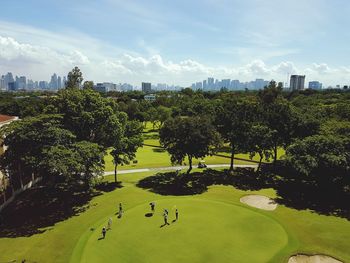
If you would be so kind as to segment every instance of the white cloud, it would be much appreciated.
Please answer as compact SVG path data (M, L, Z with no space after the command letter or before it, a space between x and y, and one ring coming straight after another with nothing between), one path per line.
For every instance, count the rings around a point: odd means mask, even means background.
M350 67L342 67L334 68L324 63L315 63L304 66L296 66L292 61L283 61L274 65L267 64L261 59L252 61L243 65L223 66L209 66L192 59L187 59L176 62L164 59L159 53L148 56L144 56L130 52L116 52L112 56L101 51L104 44L93 40L91 46L91 52L89 52L88 44L80 45L67 37L61 39L60 45L53 45L54 41L59 36L52 35L52 40L42 41L48 45L30 44L12 37L2 36L0 30L0 74L9 71L39 80L49 78L52 73L65 74L75 66L79 66L82 70L86 79L91 79L97 82L102 81L127 82L138 85L143 81L160 82L189 86L192 82L199 81L208 77L238 79L246 81L258 78L281 80L285 80L287 74L306 74L309 80L319 80L332 85L334 80L343 83L350 82L348 76L350 72ZM46 39L51 36L45 35Z

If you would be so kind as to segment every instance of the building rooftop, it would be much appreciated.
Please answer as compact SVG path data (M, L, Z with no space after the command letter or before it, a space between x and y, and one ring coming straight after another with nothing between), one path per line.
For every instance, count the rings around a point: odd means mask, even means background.
M0 123L4 123L18 119L18 117L14 116L4 115L0 114Z

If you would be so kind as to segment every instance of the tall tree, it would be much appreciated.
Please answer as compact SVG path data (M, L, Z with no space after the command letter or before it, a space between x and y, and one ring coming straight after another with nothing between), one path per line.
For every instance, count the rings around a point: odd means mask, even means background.
M261 124L255 124L250 128L249 132L249 136L247 139L247 148L251 158L257 154L259 155L259 162L257 170L259 173L263 158L264 159L269 160L272 155L273 157L273 149L274 145L273 141L274 135L274 131L273 131L266 126Z
M292 106L288 101L284 99L281 93L283 87L279 87L274 81L271 81L269 85L259 92L258 96L260 104L262 116L265 125L269 127L274 133L273 141L274 145L273 158L275 163L277 159L278 147L285 147L291 143L292 139L294 121Z
M327 188L336 185L341 185L342 187L346 187L350 180L349 176L350 168L350 142L348 138L341 138L330 135L314 135L306 138L302 140L298 140L287 148L285 160L299 175L299 181L315 184L318 186Z
M117 183L117 165L129 164L131 160L135 159L136 155L137 149L142 146L143 142L142 133L143 128L142 123L135 121L129 121L125 123L124 131L122 137L118 140L116 140L111 151L111 154L113 158L115 182Z
M63 129L62 121L62 117L58 115L40 115L40 116L28 118L10 123L9 125L1 127L0 132L5 138L4 143L9 147L1 157L1 166L9 172L13 179L19 181L22 185L22 176L25 174L37 173L45 175L45 172L43 172L42 161L45 157L45 150L51 147L60 145L64 147L68 146L75 140L75 136L70 131Z
M222 102L218 107L215 118L214 122L225 143L229 143L231 154L230 170L232 171L234 167L234 157L236 153L241 152L247 152L248 147L247 143L249 138L249 132L256 118L257 114L257 105L255 101L245 100L238 100L234 98L225 98Z
M113 146L115 140L122 136L122 118L126 118L126 116L120 114L116 109L117 107L113 101L102 97L99 93L89 89L80 90L76 89L69 90L62 90L59 92L55 102L57 105L58 112L64 116L64 123L66 128L73 132L76 136L78 141L83 140L97 143L107 148Z
M68 74L67 78L66 87L68 89L79 89L81 84L83 80L83 76L82 73L78 67L74 67Z
M160 144L168 151L171 156L171 161L174 163L182 163L187 156L189 163L189 168L187 172L188 174L192 169L192 162L193 158L202 158L215 152L220 145L220 139L218 134L212 124L205 120L198 117L192 117L184 118L179 117L167 120L160 130Z

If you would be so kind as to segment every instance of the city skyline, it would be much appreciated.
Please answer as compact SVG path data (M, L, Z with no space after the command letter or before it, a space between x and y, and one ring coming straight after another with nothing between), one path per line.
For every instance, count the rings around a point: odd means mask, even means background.
M347 11L350 7L350 2L337 0L331 2L324 0L292 1L224 0L185 1L181 0L174 2L101 0L98 4L93 1L73 1L64 0L57 2L38 0L24 1L5 1L1 4L0 35L0 72L10 71L23 75L30 75L34 79L42 79L53 72L63 75L76 65L80 67L86 80L122 82L138 85L143 81L188 86L200 79L204 79L210 76L220 79L239 79L243 81L249 81L257 78L288 82L288 75L306 75L310 80L319 80L325 86L350 83L349 46L350 34L347 29Z
M248 81L243 81L236 79L217 79L213 77L208 77L207 79L195 82L188 86L170 85L166 83L160 83L142 82L140 86L136 85L134 86L128 83L123 82L115 83L106 81L100 82L94 82L94 89L101 92L116 91L126 91L139 90L148 93L153 91L170 90L180 90L184 88L190 88L194 90L213 91L218 91L223 88L230 90L243 90L247 89L252 90L258 90L268 86L271 80L259 79ZM31 79L26 76L18 76L10 72L2 75L0 74L0 91L8 91L25 90L29 91L34 90L58 90L64 88L68 76L59 76L55 73L51 74L50 81L42 80L35 80ZM285 89L293 90L312 89L319 90L327 88L346 88L350 85L338 85L325 87L321 82L315 80L305 83L306 75L291 75L288 83L280 82Z

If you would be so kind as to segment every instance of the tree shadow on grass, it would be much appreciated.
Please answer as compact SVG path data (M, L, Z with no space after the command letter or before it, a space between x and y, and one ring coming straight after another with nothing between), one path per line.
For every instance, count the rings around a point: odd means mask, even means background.
M269 186L265 177L260 174L255 173L253 169L247 168L237 168L232 175L229 170L220 171L208 169L201 172L194 172L189 174L183 173L176 176L176 172L158 173L157 175L145 178L138 182L137 186L162 195L191 195L200 194L206 191L210 185L229 185L244 190L258 190Z
M278 181L274 182L273 187L277 193L277 197L275 201L280 204L299 210L310 210L318 214L342 217L350 220L350 192L333 182L323 185L323 187L311 181L304 181L303 176L296 174L295 170L289 168L279 164L274 167L270 167L269 172L279 174L283 174L283 177L279 177ZM322 176L319 173L318 176Z
M177 195L175 196L201 194L207 190L210 185L225 185L232 186L241 190L259 190L265 188L274 188L277 193L276 202L298 210L311 210L319 214L328 215L332 215L345 218L350 220L350 195L349 191L346 192L339 188L333 188L329 187L322 189L314 185L295 180L291 180L288 176L289 171L285 170L279 170L270 165L265 165L258 174L253 169L245 168L236 168L232 174L229 170L220 171L207 169L201 172L195 172L188 174L182 174L176 175L176 172L160 173L156 175L142 179L137 186L162 195Z
M39 186L27 190L22 193L1 212L0 231L0 237L26 237L45 232L51 226L55 225L56 223L77 215L83 212L94 204L89 204L92 198L103 193L100 191L110 191L116 188L117 186L110 183L107 183L102 186L99 191L85 191L79 187L70 187L68 190L67 186L55 187Z
M116 189L121 188L123 187L121 183L122 182L101 182L95 186L95 188L97 191L106 192L110 192L115 190Z

